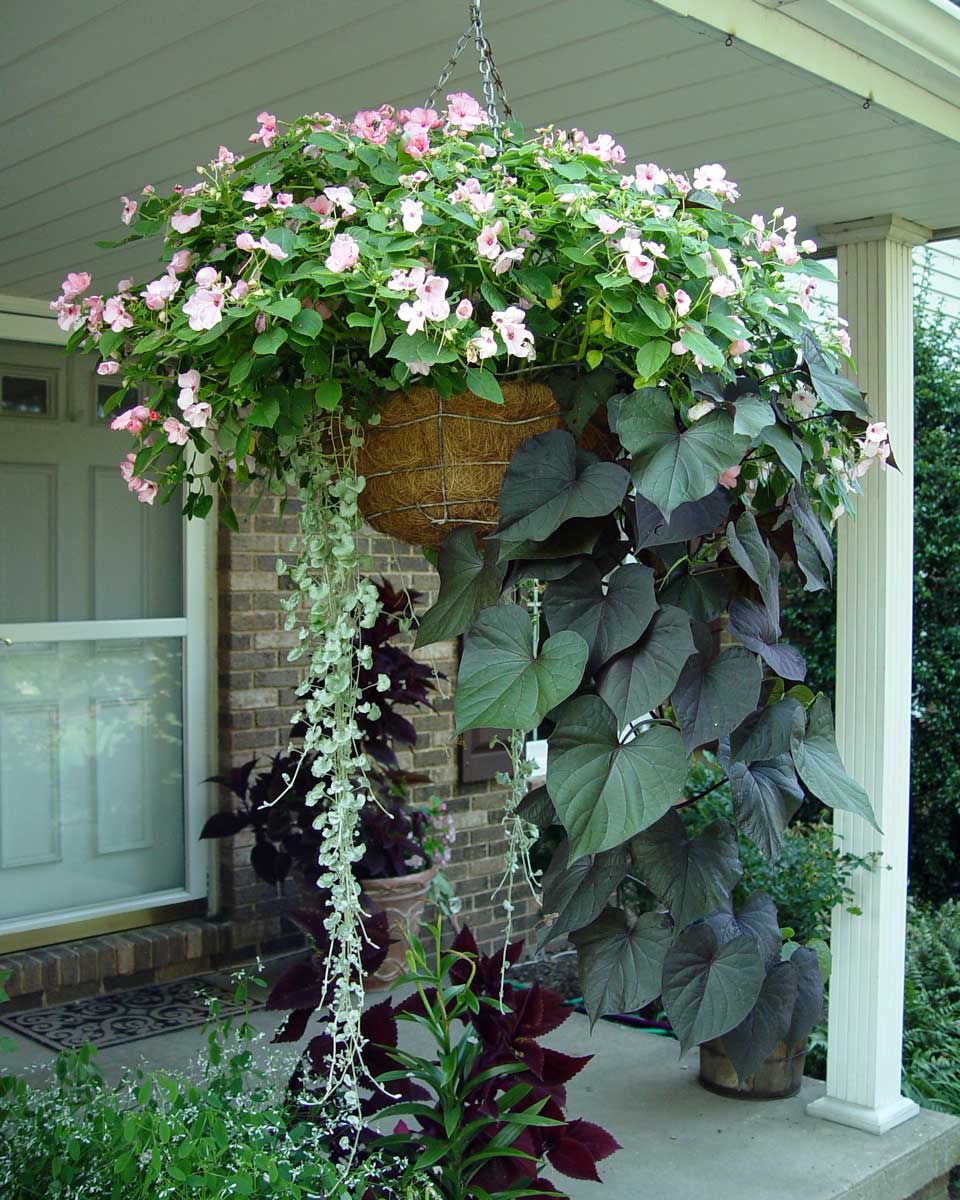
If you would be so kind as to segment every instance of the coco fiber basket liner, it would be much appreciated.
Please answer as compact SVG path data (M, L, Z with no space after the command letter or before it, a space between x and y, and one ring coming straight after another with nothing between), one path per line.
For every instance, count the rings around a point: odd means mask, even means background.
M493 529L498 521L498 497L501 481L515 450L528 438L563 425L552 389L539 382L507 382L503 386L504 404L497 405L466 392L443 398L434 390L421 385L391 396L382 410L380 424L369 428L357 464L358 473L366 478L366 486L358 500L366 521L376 530L412 545L436 546L454 527L473 526L479 534Z

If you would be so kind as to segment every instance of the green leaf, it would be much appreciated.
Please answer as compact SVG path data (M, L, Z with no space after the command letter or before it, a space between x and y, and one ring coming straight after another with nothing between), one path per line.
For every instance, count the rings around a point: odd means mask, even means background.
M249 375L254 363L254 359L250 356L245 354L234 363L231 369L228 381L228 386L232 388L239 386Z
M723 352L712 340L702 333L688 327L683 330L679 339L684 346L700 358L704 365L722 368L725 364L725 357Z
M288 339L287 331L275 325L274 327L258 335L253 344L253 352L258 355L274 355Z
M710 743L737 728L757 708L762 680L762 671L755 655L741 647L730 647L714 657L711 632L704 625L695 625L694 636L697 652L686 661L672 695L672 704L689 751Z
M758 435L760 441L774 450L783 465L793 477L799 479L803 468L803 456L800 448L793 439L789 431L782 425L778 423L763 428Z
M286 297L272 301L264 306L265 311L285 320L290 321L301 312L301 303L296 297Z
M583 639L571 631L564 631L546 639L538 654L534 653L532 624L527 609L513 605L489 608L482 612L465 640L460 664L455 701L456 732L471 728L506 728L528 730L535 728L549 711L566 699L580 685L589 649Z
M575 159L573 161L556 163L553 164L553 170L567 180L576 181L582 180L586 178L588 173L586 167L579 160Z
M776 419L772 406L769 402L754 395L745 395L735 400L734 432L752 438L756 437L765 429L775 423Z
M521 284L543 300L551 300L553 295L553 281L548 273L541 268L535 267L528 267L517 270L516 275Z
M314 309L301 308L291 321L291 329L300 334L314 340L322 331L324 323L322 317Z
M742 1021L754 1006L759 995L766 973L757 940L747 933L722 943L710 923L702 922L685 929L667 952L664 960L662 999L668 1018L680 1041L682 1052L726 1033Z
M327 380L319 383L314 391L316 406L326 411L333 411L339 403L342 395L342 386L339 381Z
M605 586L601 571L590 561L562 579L548 585L544 602L544 613L550 630L572 629L583 637L589 646L588 672L592 673L616 654L636 642L647 627L657 608L652 569L638 564L625 564L614 571Z
M676 811L670 810L654 825L631 840L630 849L634 872L662 903L668 907L679 931L691 922L719 909L729 909L731 894L742 874L736 832L727 820L715 820L696 837L687 840L684 823Z
M508 302L505 296L494 284L487 280L483 280L480 285L480 292L484 299L491 308L495 310L505 310L508 306Z
M637 646L611 661L599 678L598 693L614 713L622 728L643 718L668 697L675 686L685 661L695 650L688 613L678 608L664 604L655 614Z
M830 807L856 813L880 832L869 798L865 790L846 773L836 745L832 710L829 699L820 695L809 711L805 733L794 729L791 741L791 751L794 763L800 778L813 795Z
M504 398L499 384L494 374L487 370L480 368L466 368L466 380L468 389L475 395L496 404L504 404Z
M687 772L687 759L677 730L659 723L646 726L631 740L621 745L617 720L612 711L597 695L584 695L569 702L558 715L548 761L547 788L571 842L571 853L577 856L614 848L657 821L682 794Z
M556 919L547 928L540 944L591 924L603 910L609 898L622 881L628 869L629 857L625 848L619 847L594 855L585 855L569 863L569 845L565 839L557 848L543 877L541 906L545 916L556 914Z
M830 366L814 336L807 329L801 334L801 349L808 368L815 393L820 400L834 411L851 411L866 421L871 420L871 412L856 384L840 375Z
M665 913L647 912L637 916L629 915L621 909L612 907L605 909L590 926L570 935L577 951L583 998L592 1026L602 1015L632 1012L644 1007L660 995L663 960L673 938L673 924Z
M492 538L502 544L528 541L545 542L565 521L575 518L606 516L617 508L623 499L629 480L626 472L616 464L598 461L593 455L577 450L573 436L566 431L552 430L529 439L514 454L503 480L500 493L500 522Z
M457 356L454 351L432 340L430 336L424 333L414 335L402 334L395 339L387 353L387 357L407 363L420 362L431 364L455 361Z
M657 378L661 369L671 356L671 344L664 340L654 340L648 342L637 351L635 358L636 371L639 377L645 380L651 380Z
M610 422L625 448L634 455L631 472L640 493L659 508L667 519L680 504L701 499L716 489L720 475L739 462L749 445L749 439L735 434L731 418L723 411L712 411L688 429L678 429L676 414L668 394L660 388L641 388L630 394L612 398L609 405Z
M368 345L368 353L371 357L377 354L382 349L386 342L386 335L381 314L378 309L375 314L375 318L371 330Z
M744 1019L734 1028L723 1035L723 1046L742 1082L755 1073L780 1042L786 1038L797 999L799 982L798 972L793 962L777 962L765 977L756 1003Z
M465 527L455 530L446 536L439 548L438 565L440 585L438 600L421 618L415 645L421 647L456 636L467 631L480 611L497 604L506 568L493 562L494 544L485 542L483 553L478 549L473 531Z
M637 304L655 326L662 330L668 329L672 322L671 312L666 305L640 292L636 297Z

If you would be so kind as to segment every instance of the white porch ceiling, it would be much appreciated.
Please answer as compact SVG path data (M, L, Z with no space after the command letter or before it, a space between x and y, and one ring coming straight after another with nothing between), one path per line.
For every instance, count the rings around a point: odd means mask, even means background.
M195 180L194 166L211 158L220 142L241 151L262 107L285 119L316 109L350 114L359 107L422 102L465 24L465 6L455 0L355 0L347 7L324 0L77 0L6 0L0 60L0 293L42 298L54 294L67 269L89 268L109 288L117 277L150 271L158 250L146 243L113 251L96 251L94 240L121 236L119 195L135 195L148 181L161 189ZM665 11L652 0L485 0L488 32L515 112L528 128L548 122L616 134L632 158L682 168L719 160L742 186L744 211L767 211L780 202L799 215L805 235L818 225L891 211L936 229L960 225L960 143L881 108L739 41L728 47L721 32ZM469 48L446 90L480 90Z

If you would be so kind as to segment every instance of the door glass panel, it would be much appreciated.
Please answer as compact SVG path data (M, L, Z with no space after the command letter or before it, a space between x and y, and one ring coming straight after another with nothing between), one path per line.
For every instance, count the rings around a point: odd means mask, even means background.
M182 662L180 638L15 644L0 652L0 914L4 919L55 913L106 902L120 901L185 885L182 743Z
M51 389L49 380L42 377L4 375L0 381L0 411L11 414L41 416L51 415Z

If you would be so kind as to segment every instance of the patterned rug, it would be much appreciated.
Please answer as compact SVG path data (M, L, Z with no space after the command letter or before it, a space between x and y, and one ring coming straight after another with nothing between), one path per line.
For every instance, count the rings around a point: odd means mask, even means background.
M137 988L42 1009L29 1010L0 1019L0 1024L50 1049L57 1051L74 1049L87 1044L105 1048L160 1035L173 1031L203 1025L209 1012L203 996L215 997L220 1003L221 1016L241 1014L245 1006L233 1003L233 991L199 976ZM250 999L250 1007L262 1008L262 1001Z

